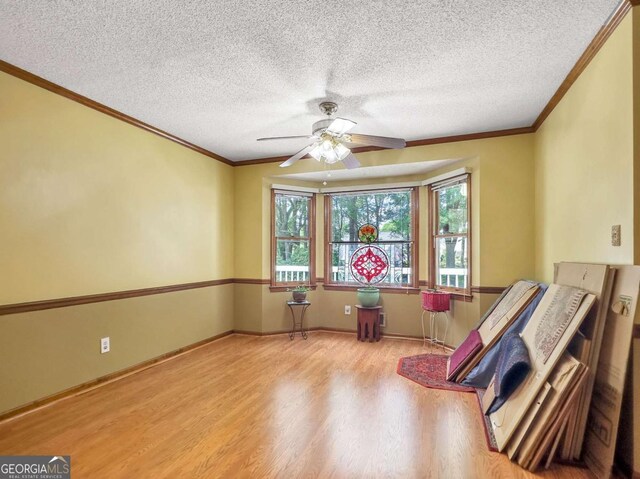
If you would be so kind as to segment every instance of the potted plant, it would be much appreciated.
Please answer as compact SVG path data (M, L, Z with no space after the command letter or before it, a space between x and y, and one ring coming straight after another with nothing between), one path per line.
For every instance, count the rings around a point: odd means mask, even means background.
M304 302L306 299L307 290L308 292L310 289L308 286L304 285L300 285L286 290L292 292L293 301L298 302Z

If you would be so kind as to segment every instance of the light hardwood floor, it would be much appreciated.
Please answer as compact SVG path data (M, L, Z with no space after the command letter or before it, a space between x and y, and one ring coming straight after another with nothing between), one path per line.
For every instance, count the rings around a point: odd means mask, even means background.
M131 478L164 477L181 478L254 477L311 478L315 477L488 478L534 477L500 454L488 451L475 394L430 390L395 374L399 357L426 352L421 342L387 339L374 344L357 342L353 334L311 332L307 341L282 335L269 337L229 336L194 351L118 381L0 425L0 455L29 454L72 455L72 478ZM588 471L555 464L543 477L589 478Z

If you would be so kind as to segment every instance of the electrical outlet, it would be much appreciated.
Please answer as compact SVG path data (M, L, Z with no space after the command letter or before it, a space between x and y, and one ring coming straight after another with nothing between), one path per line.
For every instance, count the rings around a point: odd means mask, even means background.
M382 312L381 311L380 316L379 323L380 327L386 327L386 313Z
M351 305L345 305L344 310L344 314L347 315L351 315Z
M110 350L110 337L104 337L106 338L101 338L100 342L101 346L101 354L108 353Z
M621 225L613 225L611 231L611 242L612 246L621 246Z

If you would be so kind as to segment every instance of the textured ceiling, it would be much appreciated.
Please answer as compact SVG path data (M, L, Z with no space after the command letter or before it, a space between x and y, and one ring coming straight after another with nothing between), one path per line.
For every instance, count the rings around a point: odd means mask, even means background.
M511 128L531 125L617 4L619 0L485 0L467 1L445 0L412 1L204 0L179 2L164 0L67 1L57 0L0 0L0 58L17 66L230 159L241 160L293 153L302 146L299 142L255 142L257 137L308 134L312 123L322 117L316 105L326 98L340 103L339 115L359 122L353 132L418 139Z

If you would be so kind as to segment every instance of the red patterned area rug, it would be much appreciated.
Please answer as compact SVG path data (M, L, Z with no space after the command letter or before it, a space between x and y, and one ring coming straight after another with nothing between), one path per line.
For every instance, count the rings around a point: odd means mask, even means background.
M448 356L444 355L431 354L430 353L400 358L397 369L398 374L419 384L428 388L448 390L462 392L475 392L475 388L462 385L452 382L446 380L446 373Z
M402 376L428 388L448 390L462 392L472 392L476 393L479 406L479 412L484 429L488 449L492 451L498 451L497 444L489 418L482 413L482 400L485 390L461 385L446 380L447 355L426 354L405 357L400 359L397 368L397 373Z

